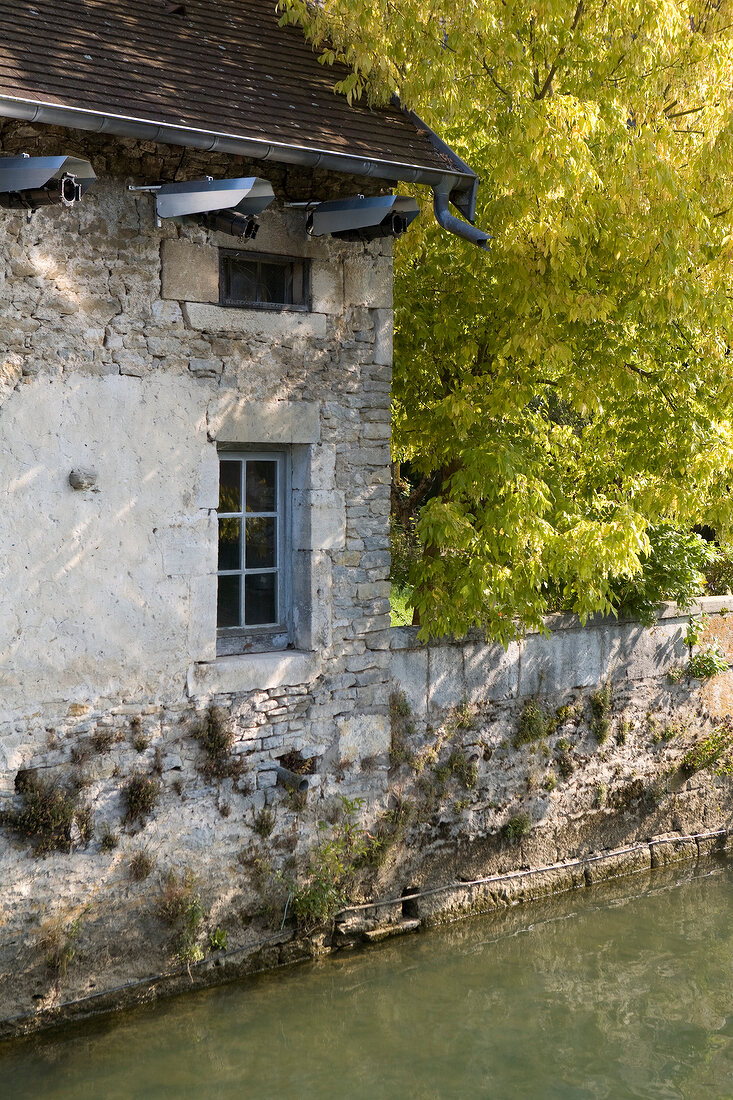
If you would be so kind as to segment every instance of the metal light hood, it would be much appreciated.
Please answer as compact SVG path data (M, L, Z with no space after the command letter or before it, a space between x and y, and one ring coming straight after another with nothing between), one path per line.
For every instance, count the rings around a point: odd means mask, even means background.
M274 199L274 192L269 181L256 177L215 180L207 176L207 179L163 184L156 191L156 215L161 218L170 218L213 213L224 210L250 217L260 214Z
M387 195L372 197L357 196L341 200L331 200L320 203L310 211L307 224L308 232L313 236L329 235L344 239L374 239L380 237L397 237L402 235L419 213L418 203L410 197Z
M87 160L73 156L60 155L56 156L31 157L27 156L0 157L0 204L32 209L38 206L57 204L70 205L79 200L97 178L92 166Z

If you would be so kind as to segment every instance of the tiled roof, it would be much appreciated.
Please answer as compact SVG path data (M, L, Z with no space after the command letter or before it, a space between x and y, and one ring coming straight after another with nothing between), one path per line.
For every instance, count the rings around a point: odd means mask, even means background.
M166 0L0 0L0 115L8 113L11 99L190 129L437 170L456 172L456 166L397 107L374 111L361 103L351 107L331 90L341 72L320 65L316 55L297 27L279 27L274 0L185 0L184 14L168 14Z

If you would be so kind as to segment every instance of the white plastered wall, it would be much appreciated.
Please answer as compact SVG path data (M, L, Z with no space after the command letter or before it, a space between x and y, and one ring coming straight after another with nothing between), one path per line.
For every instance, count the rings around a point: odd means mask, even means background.
M215 448L208 440L200 383L185 377L162 374L141 379L115 375L96 377L65 375L39 378L11 393L0 411L2 478L0 485L0 717L27 712L38 700L85 701L104 696L142 693L153 696L182 688L189 661L210 659L215 629L215 521L210 510L216 507L217 469ZM75 490L69 484L70 471L80 468L97 472L93 489Z

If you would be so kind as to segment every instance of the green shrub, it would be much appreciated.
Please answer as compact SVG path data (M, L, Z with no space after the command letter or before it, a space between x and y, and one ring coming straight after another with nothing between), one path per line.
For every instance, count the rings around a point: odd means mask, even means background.
M524 705L520 714L518 725L513 737L512 742L515 748L541 741L551 732L548 727L548 718L542 707L534 700L529 700Z
M112 831L105 825L100 841L100 851L105 852L110 852L117 848L119 844L119 836Z
M707 678L728 670L729 664L717 641L693 654L688 665L688 675L693 678Z
M398 690L391 693L389 701L391 734L390 753L390 763L394 766L404 763L412 764L414 760L414 753L409 749L408 740L415 734L415 727L410 706L404 692Z
M294 887L292 891L292 911L299 925L307 930L329 923L347 901L347 888L349 879L355 868L363 863L369 849L369 839L363 829L354 822L354 816L361 808L364 799L342 799L345 812L344 822L330 830L330 834L326 835L326 827L322 825L324 835L311 854L305 883Z
M557 767L562 779L568 780L575 770L575 763L569 750L563 750L557 753L556 758Z
M610 717L612 706L612 694L611 685L608 681L597 691L590 696L590 708L591 712L590 729L598 744L602 744L607 740L610 733Z
M452 774L456 775L463 786L466 790L472 790L476 788L478 780L478 765L474 762L470 762L463 751L459 749L455 749L449 757L447 766Z
M651 627L656 620L656 611L660 603L666 600L673 600L682 608L689 607L693 600L704 591L706 574L718 557L718 552L713 544L693 532L684 530L666 522L648 526L647 533L650 543L650 553L641 557L641 572L630 578L620 578L614 582L613 603L624 612Z
M275 813L264 806L259 812L255 813L253 821L253 828L256 833L264 839L272 833L275 823Z
M105 754L110 751L113 743L113 735L111 731L107 729L101 728L92 733L91 742L94 749L98 754Z
M69 965L76 955L76 944L81 928L81 918L77 918L65 925L61 919L53 920L44 930L39 945L46 954L46 965L56 981L65 976Z
M130 878L134 881L143 881L148 877L152 870L155 862L147 852L141 850L135 853L130 860L128 867Z
M726 721L704 739L691 748L682 759L680 766L682 771L689 775L712 766L720 761L724 754L733 747L733 730L729 721Z
M705 567L706 583L706 593L710 595L724 595L733 591L733 545L725 545L718 548L717 557Z
M518 841L528 835L531 830L531 820L529 816L526 812L521 812L508 820L504 826L504 834L507 839L511 841Z
M203 950L197 942L197 938L205 913L201 900L196 890L196 878L189 870L181 877L170 871L165 881L157 909L158 918L174 932L173 944L176 957L187 964L199 961L203 958Z
M209 946L212 951L221 951L226 950L227 944L227 931L218 927L213 932L209 933Z

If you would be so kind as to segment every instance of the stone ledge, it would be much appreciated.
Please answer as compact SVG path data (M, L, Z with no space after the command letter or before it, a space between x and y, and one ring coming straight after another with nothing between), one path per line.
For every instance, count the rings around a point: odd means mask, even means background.
M285 651L285 652L251 654L220 657L211 662L198 662L189 667L187 678L187 690L189 697L207 696L217 694L233 694L242 692L308 684L313 682L321 674L321 659L318 653Z
M327 318L325 314L294 311L275 311L226 307L217 305L186 302L182 305L184 320L189 327L198 331L238 333L258 337L262 339L306 337L325 338L327 331Z
M208 407L209 436L219 442L250 444L316 444L320 439L320 406L319 402L293 401L260 402L229 395Z

